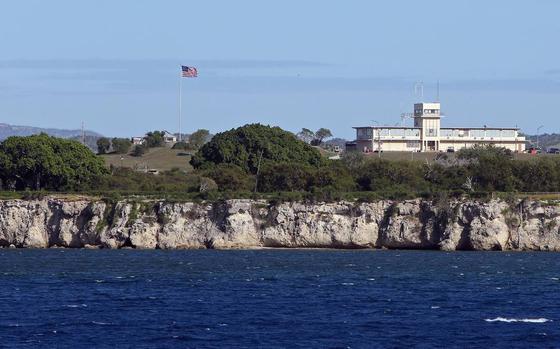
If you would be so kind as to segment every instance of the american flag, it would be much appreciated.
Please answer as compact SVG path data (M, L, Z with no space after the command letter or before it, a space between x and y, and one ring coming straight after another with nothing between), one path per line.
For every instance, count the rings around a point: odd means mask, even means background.
M198 72L196 68L194 67L182 66L182 77L190 78L194 78L198 76Z

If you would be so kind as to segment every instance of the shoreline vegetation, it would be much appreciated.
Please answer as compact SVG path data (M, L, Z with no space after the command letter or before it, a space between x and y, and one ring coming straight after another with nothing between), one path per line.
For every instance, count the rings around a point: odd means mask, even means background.
M26 137L11 137L0 143L0 197L13 198L38 197L54 193L81 194L115 199L141 196L160 199L205 201L236 199L262 199L291 201L332 202L342 200L373 201L383 199L400 200L418 198L484 198L507 197L557 198L560 191L560 156L515 159L515 154L505 149L491 146L465 149L453 154L438 153L432 161L389 160L356 152L344 153L339 160L329 160L315 147L299 139L293 134L276 127L253 124L217 134L208 141L203 140L207 133L203 133L198 142L191 144L182 142L180 147L186 153L173 152L189 166L182 169L176 168L156 173L115 165L112 158L110 167L104 162L106 155L96 155L78 142L51 137L44 134ZM118 144L121 153L133 154L132 145L121 139L113 139L111 143L104 145L104 152ZM144 147L158 150L163 146L161 132L148 132L150 138Z

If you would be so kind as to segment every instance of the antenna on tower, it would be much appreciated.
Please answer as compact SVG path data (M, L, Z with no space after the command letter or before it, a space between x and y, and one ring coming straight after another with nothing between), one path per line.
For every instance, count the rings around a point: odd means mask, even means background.
M424 91L424 86L422 81L419 81L415 83L414 88L414 93L416 97L420 97L420 101L423 101Z

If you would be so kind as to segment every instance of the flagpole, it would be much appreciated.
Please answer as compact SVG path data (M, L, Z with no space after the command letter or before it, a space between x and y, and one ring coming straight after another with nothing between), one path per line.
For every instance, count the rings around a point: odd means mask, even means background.
M178 141L180 142L182 139L181 131L182 125L182 66L181 68L181 73L179 77L179 130Z

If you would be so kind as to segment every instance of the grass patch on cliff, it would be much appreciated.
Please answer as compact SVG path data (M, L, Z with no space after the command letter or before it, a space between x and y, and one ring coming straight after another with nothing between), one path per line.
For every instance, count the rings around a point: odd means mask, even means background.
M97 223L96 230L99 234L100 233L106 228L110 228L113 224L116 211L117 201L108 200L104 200L106 205L105 208L102 219Z

